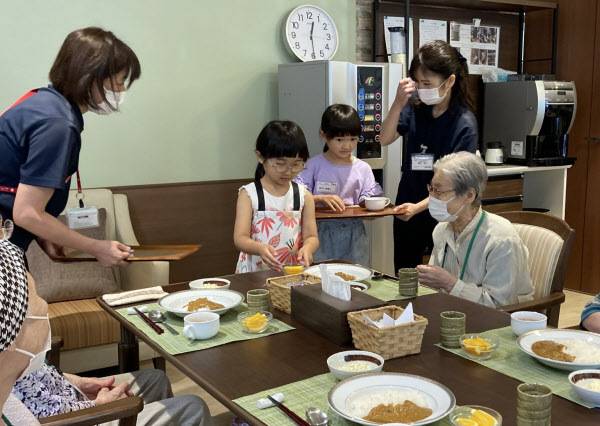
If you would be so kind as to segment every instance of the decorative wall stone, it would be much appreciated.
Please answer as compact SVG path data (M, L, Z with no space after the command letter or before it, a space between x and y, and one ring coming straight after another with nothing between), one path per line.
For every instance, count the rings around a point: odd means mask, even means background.
M368 62L372 61L373 51L373 0L356 0L356 60L359 61Z

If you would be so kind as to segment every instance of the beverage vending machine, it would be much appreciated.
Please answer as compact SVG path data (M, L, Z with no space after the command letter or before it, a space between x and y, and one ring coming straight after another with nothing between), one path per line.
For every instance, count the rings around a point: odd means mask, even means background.
M355 153L356 157L368 163L372 168L376 179L381 185L387 198L395 200L401 173L402 147L401 138L385 148L380 145L380 134L381 124L394 99L398 85L403 76L403 65L391 63L372 63L329 61L313 61L309 62L279 65L278 73L279 91L279 119L295 121L303 130L307 140L310 156L319 155L323 150L323 143L318 133L322 114L328 106L339 103L353 106L357 110L362 123L362 133ZM393 264L393 245L392 216L365 222L370 244L370 265L365 265L395 276Z

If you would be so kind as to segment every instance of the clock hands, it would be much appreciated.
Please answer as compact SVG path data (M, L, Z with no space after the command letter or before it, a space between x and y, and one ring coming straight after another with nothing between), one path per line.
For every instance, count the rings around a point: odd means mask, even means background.
M314 60L315 56L314 43L313 36L314 26L314 22L312 22L311 27L310 33L310 37L312 48L312 57Z

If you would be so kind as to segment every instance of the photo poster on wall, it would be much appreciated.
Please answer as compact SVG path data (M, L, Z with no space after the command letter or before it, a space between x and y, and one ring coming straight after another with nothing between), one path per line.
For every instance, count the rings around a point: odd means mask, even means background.
M384 16L384 35L386 50L387 55L391 55L391 47L389 27L400 27L405 28L404 21L404 17ZM407 56L409 65L412 59L414 54L413 43L411 42L409 46L409 51ZM410 17L409 28L409 34L414 38L414 19ZM404 36L402 36L402 43L405 43Z
M500 32L500 26L475 26L472 24L467 24L455 22L450 22L450 44L458 50L468 60L469 74L481 74L486 69L498 67Z

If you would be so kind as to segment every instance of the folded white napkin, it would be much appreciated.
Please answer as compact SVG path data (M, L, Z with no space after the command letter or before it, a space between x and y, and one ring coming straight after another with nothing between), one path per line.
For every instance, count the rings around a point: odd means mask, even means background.
M257 401L257 408L262 409L272 407L275 405L272 401L267 398L262 398ZM272 398L281 403L284 401L284 394L282 393L277 393L273 395L272 394Z
M362 315L367 323L380 328L393 326L402 324L407 323L414 322L414 315L413 311L412 302L408 304L408 305L400 316L395 320L384 312L382 320L374 321L364 314Z
M139 302L149 300L156 300L168 294L163 290L161 286L156 286L147 288L112 294L107 294L102 296L103 300L110 306L115 306Z
M351 300L351 292L349 283L341 278L332 273L333 274L328 273L326 264L320 264L319 267L321 273L322 287L323 291L332 296L338 298L342 300L349 301Z

